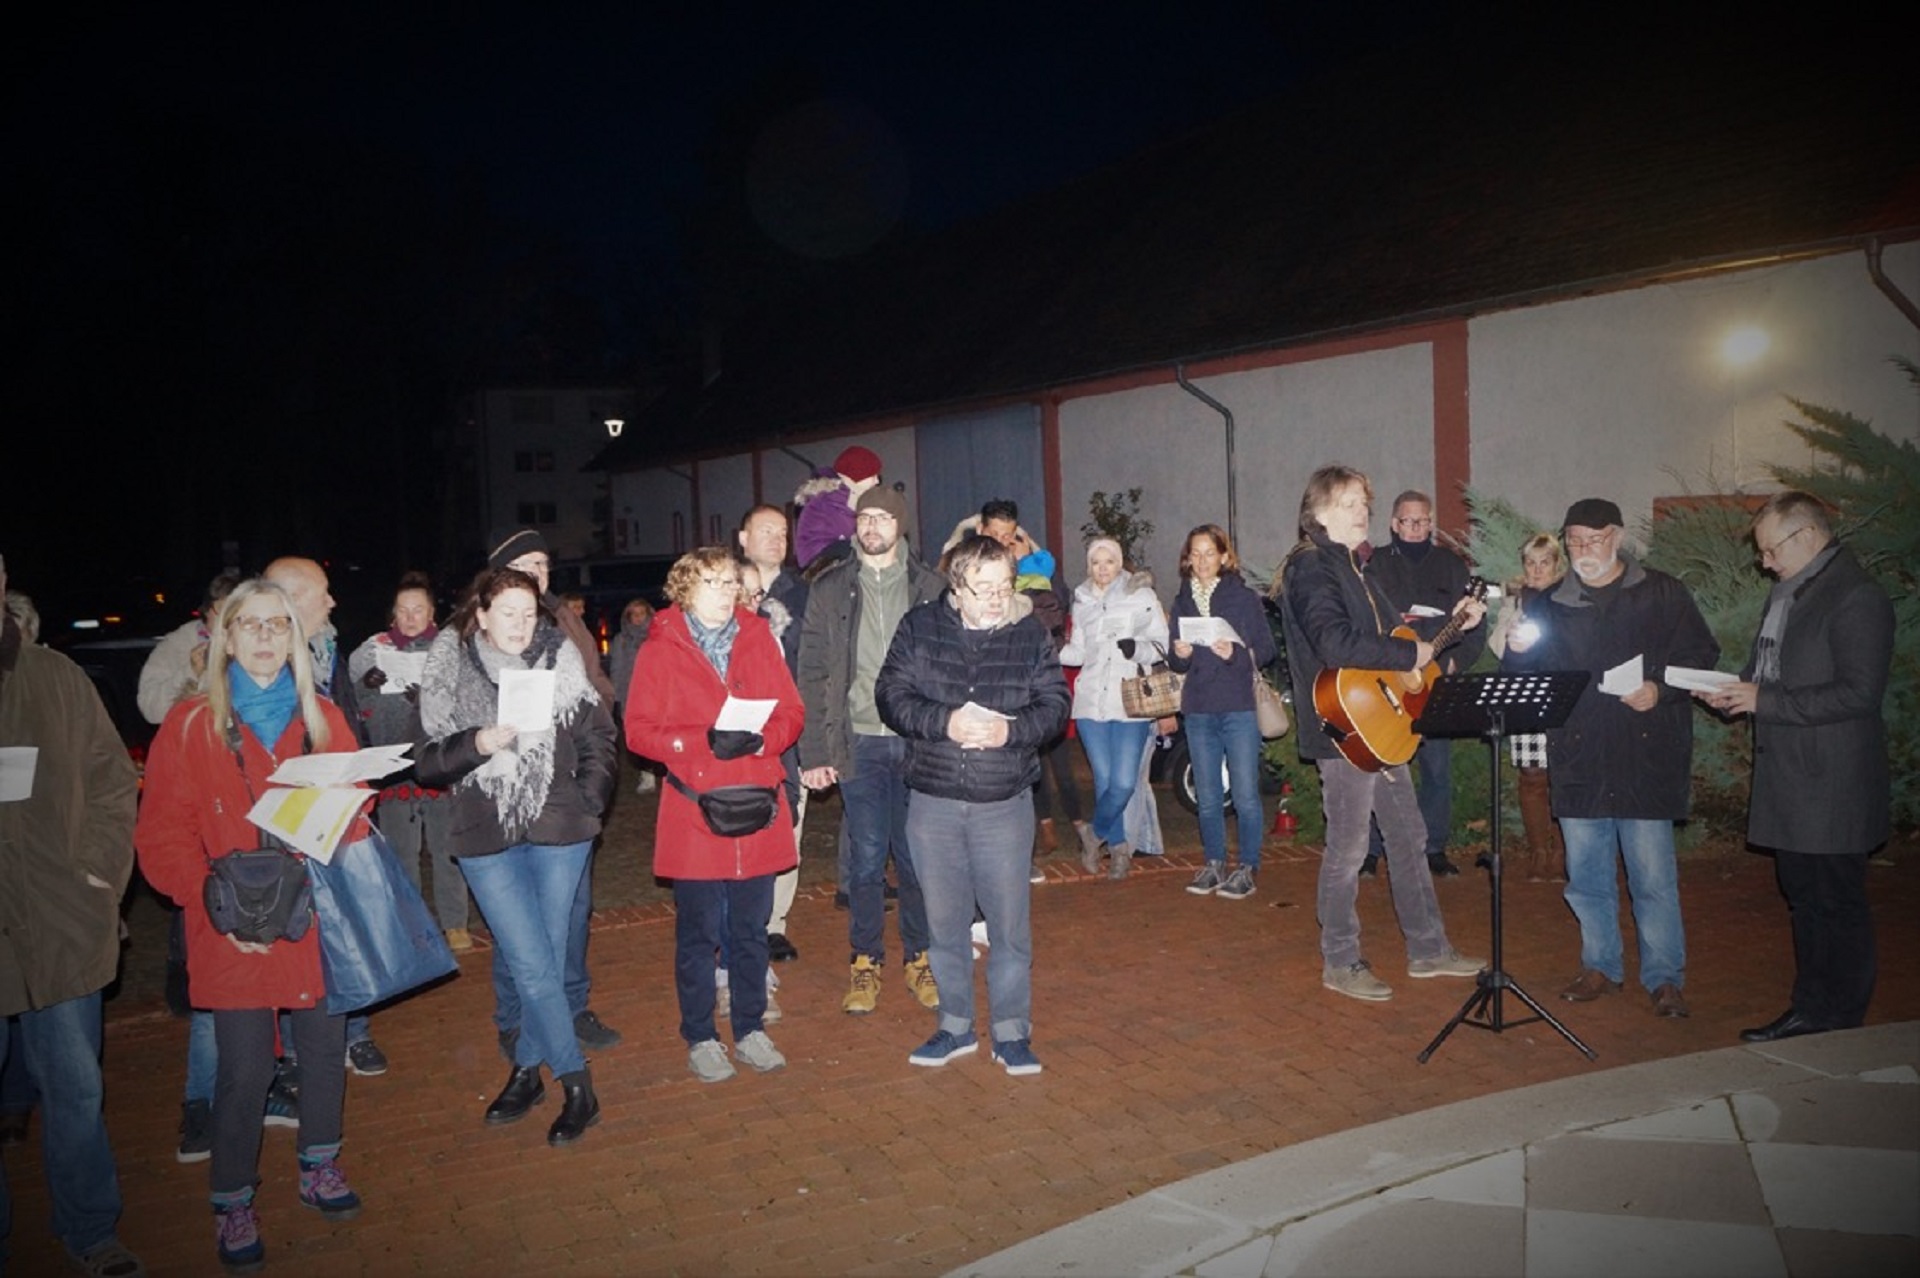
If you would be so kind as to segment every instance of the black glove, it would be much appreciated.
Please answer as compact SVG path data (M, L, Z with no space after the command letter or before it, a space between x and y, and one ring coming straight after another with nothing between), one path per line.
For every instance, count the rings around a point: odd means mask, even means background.
M716 758L724 761L748 756L759 752L765 743L760 733L710 728L707 733L708 742Z
M1134 659L1137 645L1135 639L1130 637L1116 640L1118 647L1124 658L1130 660Z
M404 699L412 705L417 707L419 699L419 685L409 685L402 694Z
M387 676L384 670L375 664L362 676L361 683L366 689L380 689L387 681Z

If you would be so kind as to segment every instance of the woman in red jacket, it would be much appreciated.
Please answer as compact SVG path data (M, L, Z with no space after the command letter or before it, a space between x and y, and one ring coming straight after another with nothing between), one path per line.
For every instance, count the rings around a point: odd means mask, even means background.
M676 910L675 971L683 1037L690 1047L689 1069L704 1082L721 1082L736 1072L715 1033L715 951L724 947L729 974L731 1026L737 1057L759 1072L780 1068L786 1062L764 1032L769 919L775 875L798 863L794 827L783 789L781 753L799 738L805 713L781 651L766 621L740 605L741 569L727 548L705 547L682 556L669 573L666 590L674 605L656 615L637 660L625 711L625 730L631 750L664 765L668 775L660 800L655 843L655 874L673 880ZM696 797L723 787L761 787L768 822L758 830L731 836L714 833ZM729 697L776 703L758 733L716 731L714 725Z
M214 931L202 899L210 858L263 846L267 839L245 817L282 760L309 753L354 750L357 743L344 714L314 691L307 641L290 600L279 586L255 579L238 585L223 605L210 649L208 692L175 705L150 748L135 841L141 870L150 884L184 909L191 1003L213 1013L219 1064L212 1116L211 1196L218 1219L218 1257L230 1270L251 1270L265 1259L252 1197L258 1176L261 1116L275 1068L276 1009L289 1011L297 1056L315 1066L306 1071L298 1114L299 1199L332 1220L352 1219L361 1205L336 1166L341 1137L346 1017L327 1013L317 928L310 927L300 939L256 944Z

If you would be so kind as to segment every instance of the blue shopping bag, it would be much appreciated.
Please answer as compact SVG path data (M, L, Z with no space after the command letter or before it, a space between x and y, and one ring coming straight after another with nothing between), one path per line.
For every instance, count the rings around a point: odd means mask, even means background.
M311 857L308 863L320 933L327 1011L333 1015L353 1012L397 996L457 970L457 964L432 914L377 827L364 838L339 845L329 863Z

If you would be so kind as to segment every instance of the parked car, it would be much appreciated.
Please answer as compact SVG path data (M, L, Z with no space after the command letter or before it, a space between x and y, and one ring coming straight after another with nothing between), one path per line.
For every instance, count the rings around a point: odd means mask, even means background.
M140 674L149 656L160 640L156 637L117 636L71 640L55 645L87 674L94 685L132 759L143 772L147 749L158 729L143 717L136 702Z

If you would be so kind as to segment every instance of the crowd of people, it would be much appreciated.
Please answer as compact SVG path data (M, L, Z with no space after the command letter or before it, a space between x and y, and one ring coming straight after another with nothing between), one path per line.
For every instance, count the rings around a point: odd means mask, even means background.
M1634 973L1659 1017L1686 1017L1686 951L1672 831L1689 810L1693 705L1752 720L1757 744L1749 841L1774 854L1798 965L1788 1010L1742 1037L1759 1042L1861 1024L1875 983L1865 858L1889 836L1889 778L1881 710L1892 644L1892 606L1806 493L1776 495L1751 525L1762 568L1777 580L1746 664L1695 692L1669 672L1712 671L1721 653L1686 586L1636 559L1615 502L1587 497L1526 543L1490 626L1462 555L1436 541L1431 498L1412 490L1394 500L1389 545L1374 544L1369 477L1343 465L1316 470L1300 498L1297 538L1262 600L1225 529L1203 522L1182 540L1171 611L1120 541L1093 536L1071 587L1006 499L987 501L929 563L914 551L907 500L869 449L852 447L802 493L797 527L782 506L754 506L731 545L696 548L672 565L663 606L629 603L606 658L576 610L550 590L550 550L537 530L502 534L443 626L431 582L411 572L396 584L386 626L349 650L338 640L325 568L301 557L214 578L200 613L157 646L140 681L139 708L157 724L136 821L134 774L87 679L8 617L0 637L0 746L34 746L39 780L1 804L0 927L0 1141L24 1133L24 1109L39 1105L59 1239L85 1273L142 1273L114 1232L121 1205L100 1099L101 991L115 974L119 899L135 865L176 906L190 1016L179 1159L208 1162L219 1262L244 1273L266 1257L255 1197L264 1124L297 1127L298 1202L336 1221L363 1208L341 1165L345 1077L387 1071L367 1010L331 1011L317 926L254 941L222 928L203 891L211 859L273 842L247 818L279 764L299 756L406 742L407 770L382 779L352 833L384 835L454 951L474 949L475 914L490 943L497 1043L510 1071L481 1123L514 1124L561 1091L548 1143L576 1143L600 1120L590 1058L622 1040L590 1007L591 862L625 747L657 804L652 870L673 887L673 977L689 1071L704 1084L787 1065L767 1028L779 1019L777 965L800 957L788 933L808 802L837 790L849 954L844 1014L873 1013L888 981L890 912L905 994L935 1015L909 1065L941 1068L981 1048L1012 1077L1036 1075L1030 894L1038 859L1067 843L1087 872L1117 880L1163 847L1147 771L1164 722L1130 711L1130 683L1158 667L1183 676L1178 713L1192 754L1203 864L1184 891L1234 901L1256 893L1265 831L1257 686L1284 641L1298 756L1318 770L1327 825L1316 899L1325 989L1368 1003L1392 998L1363 951L1356 897L1384 863L1411 978L1477 978L1486 966L1450 942L1434 881L1452 876L1449 741L1430 737L1396 760L1324 702L1344 670L1415 693L1491 649L1503 670L1588 675L1565 725L1514 737L1526 878L1559 880L1580 934L1578 969L1560 997L1582 1002L1620 991L1627 979L1616 870L1624 862L1639 955ZM1090 807L1076 793L1073 740L1093 777ZM988 1010L976 1012L973 967L984 949ZM12 1217L0 1178L0 1262Z

